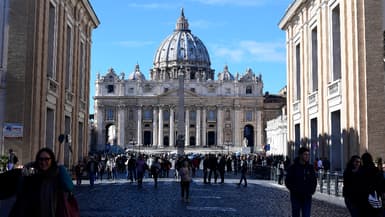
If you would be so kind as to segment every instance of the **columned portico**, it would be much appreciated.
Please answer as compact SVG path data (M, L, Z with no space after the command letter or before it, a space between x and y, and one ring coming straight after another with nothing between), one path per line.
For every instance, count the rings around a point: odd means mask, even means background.
M203 107L202 122L202 144L203 146L207 146L207 135L206 131L207 131L206 125L207 121L206 122L207 118L207 111L205 107Z
M159 131L158 136L159 134L158 143L158 147L162 147L164 146L163 135L163 108L161 105L159 108Z
M123 105L119 105L118 108L118 125L117 127L118 139L117 143L122 147L125 147L126 143L125 145L125 106Z
M243 138L243 126L241 126L242 114L240 105L237 105L233 108L235 108L234 128L235 133L234 134L234 143L237 144L241 144L241 142ZM241 134L242 132L242 136Z
M105 110L104 106L100 105L96 105L97 109L98 107L98 111L96 114L96 123L98 123L97 127L97 131L100 132L97 136L98 137L98 141L103 141L103 143L99 143L97 147L98 150L104 150L105 147L104 146L106 143L104 136L105 131L104 128L104 118Z
M185 146L190 146L190 108L186 107L185 110Z
M169 124L170 128L169 137L170 138L169 141L170 147L174 147L175 145L175 131L174 126L175 128L174 123L174 107L170 107L170 119Z
M152 146L158 146L159 142L158 144L158 118L159 114L158 113L158 109L157 107L153 107L153 134L152 138L153 136Z
M196 111L196 146L201 146L201 132L202 134L201 127L201 109L199 106Z
M137 108L137 113L138 111L137 116L138 116L137 121L137 142L138 146L142 146L143 141L142 134L142 107L140 106L138 107Z
M224 129L223 120L223 108L221 105L217 107L217 143L215 144L219 145L223 145L223 127Z

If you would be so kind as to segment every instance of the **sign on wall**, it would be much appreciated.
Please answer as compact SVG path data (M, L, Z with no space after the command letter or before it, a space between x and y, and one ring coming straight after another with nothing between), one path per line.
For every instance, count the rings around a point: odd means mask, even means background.
M22 138L23 136L23 125L20 123L4 123L3 130L3 134L4 138Z

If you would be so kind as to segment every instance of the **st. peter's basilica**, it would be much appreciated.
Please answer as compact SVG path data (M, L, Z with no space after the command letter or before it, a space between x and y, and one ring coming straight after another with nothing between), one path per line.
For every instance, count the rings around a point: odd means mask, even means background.
M114 145L124 149L159 151L173 151L177 143L178 127L178 111L180 107L178 95L179 82L178 77L182 73L184 77L184 110L184 122L182 127L184 136L184 148L186 152L193 151L240 151L241 149L254 152L263 150L265 143L265 129L267 121L280 115L282 106L285 102L285 96L264 94L262 76L256 75L250 67L243 73L232 74L226 64L215 80L215 70L211 68L209 53L204 44L198 37L192 34L182 8L181 14L177 21L175 30L160 45L155 54L149 80L148 81L137 63L133 72L126 77L124 73L118 74L112 68L103 76L98 73L96 83L94 123L92 129L91 150L97 151L104 150L107 144Z

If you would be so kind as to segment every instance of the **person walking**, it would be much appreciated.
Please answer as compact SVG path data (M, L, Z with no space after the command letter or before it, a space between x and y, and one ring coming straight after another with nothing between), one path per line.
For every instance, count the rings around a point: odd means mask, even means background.
M309 149L305 147L301 147L298 151L298 156L295 160L293 164L288 168L286 177L285 182L286 187L289 189L290 195L291 204L292 212L292 217L300 217L300 213L302 213L302 217L310 217L311 212L311 208L312 196L315 192L317 184L316 174L313 166L309 162L310 158Z
M220 156L220 158L218 164L218 170L220 175L221 181L220 183L223 184L224 182L224 178L226 165L226 161L225 156Z
M208 180L207 177L208 179L209 167L209 156L206 154L203 161L203 178L204 184L208 184Z
M154 187L156 188L158 184L158 178L160 171L161 167L159 162L159 158L157 156L154 161L152 163L150 168L151 174L154 180Z
M352 217L360 217L359 212L360 214L359 207L359 198L358 198L360 186L360 176L361 158L357 155L353 155L347 164L343 174L343 195L346 206L348 209Z
M94 156L90 156L89 161L87 163L87 170L89 178L90 186L93 187L94 185L94 184L96 177L97 167L98 163L95 161Z
M139 155L139 156L136 162L136 167L137 177L138 187L141 188L145 172L148 168L148 166L145 160L144 160L142 155Z
M18 161L18 159L15 153L14 153L13 149L9 149L9 151L7 163L7 169L8 171L13 169Z
M181 196L183 201L186 202L190 202L189 191L190 187L190 183L192 179L191 176L188 160L183 162L183 167L179 169L179 174L181 177Z
M241 164L240 168L241 176L240 180L238 184L239 187L244 179L244 186L247 187L247 181L246 177L248 168L247 160L245 156L243 155L241 158Z

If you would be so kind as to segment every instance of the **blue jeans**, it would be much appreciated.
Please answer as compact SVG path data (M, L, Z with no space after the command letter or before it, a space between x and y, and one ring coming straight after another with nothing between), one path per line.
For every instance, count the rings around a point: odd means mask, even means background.
M312 200L311 196L308 196L299 198L295 196L292 194L290 194L290 197L292 209L292 217L300 217L300 213L302 213L302 217L310 217L311 213L311 204Z

